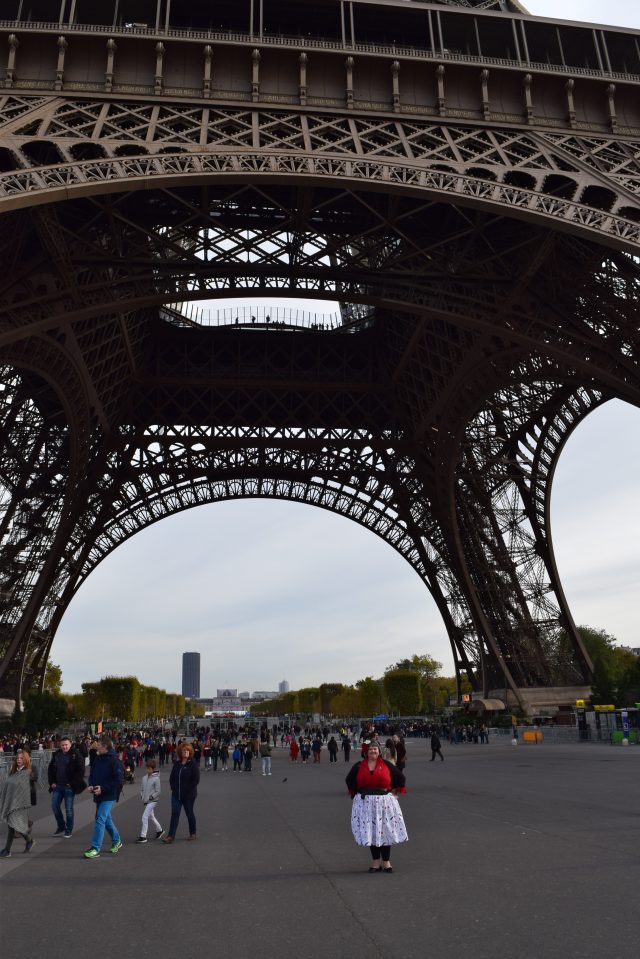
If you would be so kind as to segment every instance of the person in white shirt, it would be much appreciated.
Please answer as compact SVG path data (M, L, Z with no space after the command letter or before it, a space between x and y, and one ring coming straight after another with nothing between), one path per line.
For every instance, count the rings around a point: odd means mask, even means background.
M146 763L146 773L143 777L141 785L140 796L144 806L139 837L136 839L136 843L142 844L147 842L148 825L150 820L156 831L155 838L159 840L164 834L163 828L155 816L155 808L161 793L160 776L156 769L156 759L149 759Z

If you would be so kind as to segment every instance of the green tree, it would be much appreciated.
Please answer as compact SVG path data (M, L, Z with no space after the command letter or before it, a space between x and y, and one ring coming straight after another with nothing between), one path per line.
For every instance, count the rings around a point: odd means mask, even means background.
M68 709L66 700L61 696L51 692L45 691L41 693L36 690L30 690L25 697L24 710L25 728L31 733L53 731L68 718Z
M46 666L44 682L44 691L50 692L59 695L62 690L62 672L61 667L49 661Z
M360 703L362 715L367 716L372 716L381 712L385 706L385 700L382 680L368 676L355 683L360 693Z
M594 666L591 699L591 705L600 705L613 704L618 706L631 704L637 701L637 696L640 691L640 665L636 656L619 647L615 637L601 628L579 625L577 629ZM559 635L559 648L565 647L569 656L571 648L568 638L564 632Z
M640 702L640 658L631 654L627 654L629 661L621 678L618 694L619 702L620 706L630 706Z
M120 677L110 676L102 679L99 684L105 706L105 718L117 719L130 722L139 720L140 716L141 692L141 685L137 677Z
M177 696L173 693L168 693L166 696L166 708L165 716L175 716L177 713L177 706L176 702Z
M70 694L72 693L64 693L63 696L67 704L68 713L70 718L77 719L88 719L94 717L89 717L85 709L85 700L82 693Z
M87 682L82 684L82 702L80 708L83 717L89 720L98 720L102 718L105 706L100 682Z
M385 674L392 671L399 670L415 672L420 677L422 701L426 708L435 710L441 706L442 696L439 690L438 677L443 664L426 654L421 655L416 654L412 656L401 660L386 669Z
M409 716L418 714L422 707L422 684L420 674L415 670L392 669L386 672L383 681L385 693L392 710L402 716Z
M615 638L602 629L581 625L578 630L587 651L593 663L594 668L591 701L592 705L617 704L618 687L626 664L618 655L620 651L616 649L616 642Z
M437 676L442 668L442 664L427 654L422 655L414 654L412 657L403 659L388 667L384 673L397 670L407 670L417 672L420 676L423 682L427 682Z

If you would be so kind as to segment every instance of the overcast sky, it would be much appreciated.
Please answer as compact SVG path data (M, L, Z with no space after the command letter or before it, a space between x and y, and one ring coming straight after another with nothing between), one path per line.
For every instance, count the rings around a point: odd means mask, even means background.
M158 522L120 547L91 575L66 613L52 651L52 659L63 667L64 689L78 691L81 683L111 673L137 675L141 681L175 691L180 689L182 651L201 652L203 696L228 685L242 690L273 689L286 677L294 688L329 681L353 682L367 674L378 674L399 658L426 651L443 662L446 672L453 672L450 646L434 603L414 571L392 548L359 525L325 511L290 503L241 500L202 507ZM604 628L627 645L639 646L638 607L640 572L640 411L615 401L594 412L570 438L556 470L552 503L553 536L560 575L576 622ZM524 0L531 14L640 27L640 0Z

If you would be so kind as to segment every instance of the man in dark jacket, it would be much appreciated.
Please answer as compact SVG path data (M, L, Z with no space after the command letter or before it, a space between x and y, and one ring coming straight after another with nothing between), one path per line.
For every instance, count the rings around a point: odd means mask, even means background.
M441 760L444 761L444 758L441 751L441 743L438 734L434 729L431 736L431 745L432 757L430 761L434 761L437 753L439 755Z
M52 809L57 825L54 835L66 838L71 838L74 824L74 797L86 789L85 774L85 761L78 749L74 747L68 737L63 737L57 750L53 754L48 767L48 778ZM64 798L66 822L61 810L61 805Z
M109 852L115 855L122 846L120 835L111 817L112 808L118 800L124 779L124 770L122 762L118 759L111 740L104 739L99 743L96 759L89 780L89 789L93 794L96 810L95 823L91 847L84 852L84 858L91 859L99 857L106 828L112 843Z

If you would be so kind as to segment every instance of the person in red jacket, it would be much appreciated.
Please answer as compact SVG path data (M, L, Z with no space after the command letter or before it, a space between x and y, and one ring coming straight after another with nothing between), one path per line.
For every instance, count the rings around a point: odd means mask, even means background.
M346 778L347 787L353 799L351 821L352 833L357 844L370 847L373 864L369 868L369 873L382 871L389 874L393 872L390 859L390 846L407 841L408 837L397 794L406 792L404 774L391 763L381 758L379 742L371 741L368 746L367 757L354 765Z

